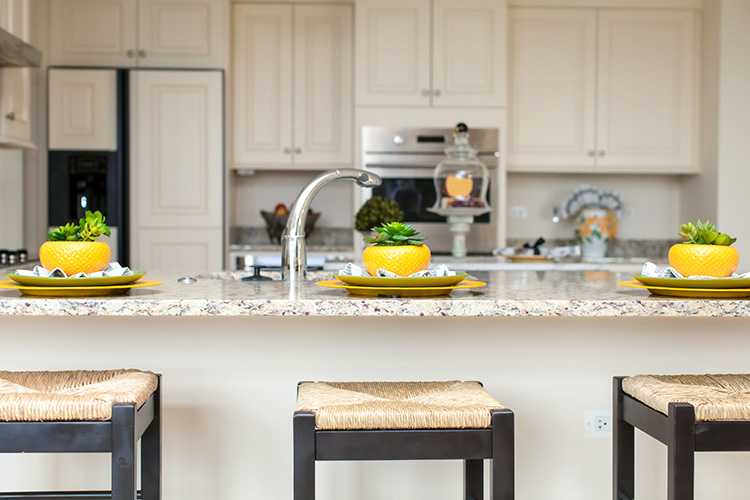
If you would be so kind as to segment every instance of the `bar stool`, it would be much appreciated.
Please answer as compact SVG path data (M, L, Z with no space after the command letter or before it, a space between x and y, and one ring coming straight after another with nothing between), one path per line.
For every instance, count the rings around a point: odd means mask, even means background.
M668 447L668 500L692 500L694 496L694 453L704 451L750 451L750 375L639 375L631 377L614 377L613 400L613 499L618 500L630 500L634 498L634 429L639 428Z
M494 500L512 500L514 496L514 420L512 411L502 406L477 382L446 381L441 382L303 382L298 384L297 409L293 415L294 441L294 500L315 500L315 461L320 460L401 460L462 459L464 463L464 487L466 500L480 500L484 499L483 459L492 459L490 498Z
M161 492L161 456L159 375L137 370L110 370L106 371L35 371L16 372L0 371L0 453L99 453L106 452L111 454L111 492L1 492L0 498L71 499L110 498L114 500L159 500ZM139 496L136 481L136 443L141 438L141 491Z

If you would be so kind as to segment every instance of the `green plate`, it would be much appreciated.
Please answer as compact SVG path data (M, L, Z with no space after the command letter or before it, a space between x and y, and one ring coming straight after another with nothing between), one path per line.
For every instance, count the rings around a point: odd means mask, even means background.
M468 275L462 272L456 272L456 276L438 276L416 277L386 277L368 276L364 277L360 276L349 276L337 275L334 277L345 283L350 285L370 287L442 287L454 285L466 279Z
M624 281L616 283L617 285L641 289L647 289L651 294L658 295L675 297L698 298L741 298L750 297L750 288L740 288L736 289L728 288L690 288L668 287L641 284L637 281Z
M633 278L646 285L653 286L683 288L718 289L735 289L750 288L750 278L721 278L703 279L647 277L640 275L634 275Z
M60 286L29 286L17 284L11 281L0 281L0 289L12 289L17 290L26 295L52 297L76 297L99 296L124 294L133 288L147 287L164 284L159 281L152 281L144 280L137 282L119 285L87 286L74 286L70 287Z
M446 295L455 290L472 288L485 286L485 282L471 281L467 280L455 285L418 287L410 286L402 287L380 286L359 286L347 284L337 280L325 280L316 282L317 285L333 288L343 288L353 295L357 295L379 297L425 297Z
M136 281L147 274L143 271L133 271L133 274L121 276L68 278L56 277L24 276L14 273L6 273L7 277L16 282L23 285L33 286L56 287L80 287L103 286L125 285Z

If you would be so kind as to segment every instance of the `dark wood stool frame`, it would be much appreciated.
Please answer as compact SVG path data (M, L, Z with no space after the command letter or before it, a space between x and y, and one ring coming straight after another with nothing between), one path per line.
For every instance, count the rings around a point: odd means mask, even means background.
M694 406L688 403L669 403L668 416L655 410L622 391L622 377L614 377L613 386L613 500L634 500L635 467L634 430L639 429L667 446L668 450L668 500L694 500L694 453L706 451L750 451L750 421L696 421Z
M46 500L72 499L151 500L159 500L161 496L161 422L160 379L156 390L141 408L137 409L135 403L117 403L113 405L111 421L50 421L36 422L22 421L0 422L0 453L111 453L111 491L11 492L0 492L0 499L23 499ZM137 468L136 443L141 440L141 460L140 465L142 490L137 490L136 474Z
M296 411L293 417L294 457L294 500L315 500L315 461L352 460L405 460L464 459L464 484L465 500L484 500L483 459L492 459L490 483L491 500L514 500L514 415L510 409L491 411L491 427L479 429L355 430L321 430L316 428L314 412Z

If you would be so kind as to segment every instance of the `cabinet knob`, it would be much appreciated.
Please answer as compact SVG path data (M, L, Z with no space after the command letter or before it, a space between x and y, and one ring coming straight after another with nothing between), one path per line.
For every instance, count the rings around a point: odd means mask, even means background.
M605 152L604 150L599 150L598 152L598 156L600 157L604 157L606 153Z
M126 53L127 57L131 58L134 57L135 57L135 51L133 49L129 49Z
M16 117L14 112L12 111L8 113L7 112L6 117L7 119L12 121L15 120Z
M302 153L302 149L300 147L296 147L294 150L295 154L299 154Z
M284 147L282 151L283 151L284 154L291 154L292 150L290 147Z
M594 150L591 150L587 151L587 156L592 157L593 157L597 154L596 153Z
M441 92L440 89L436 89L433 91L433 95L436 97L440 97L441 96Z
M141 57L146 57L147 53L146 50L142 49L138 51L138 56Z
M429 89L425 89L427 88L421 90L421 95L426 97L430 95L430 93Z

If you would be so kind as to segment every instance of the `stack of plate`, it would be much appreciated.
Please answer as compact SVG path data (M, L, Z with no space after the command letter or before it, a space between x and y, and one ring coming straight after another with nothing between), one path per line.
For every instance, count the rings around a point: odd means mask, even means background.
M627 281L619 282L618 285L644 289L656 295L697 298L741 298L750 296L750 278L712 278L700 279L678 278L650 277L639 275L634 275L635 281Z
M401 277L353 276L336 275L336 280L317 281L318 285L335 288L345 288L350 294L370 296L401 296L405 297L422 296L436 296L445 295L456 289L464 289L485 286L483 282L467 280L467 273L458 272L453 276Z
M48 296L98 296L123 294L133 288L159 285L163 282L156 281L140 280L146 273L142 271L133 271L132 274L121 276L91 277L48 277L20 275L14 272L5 275L13 281L0 281L0 288L20 290L25 295Z

